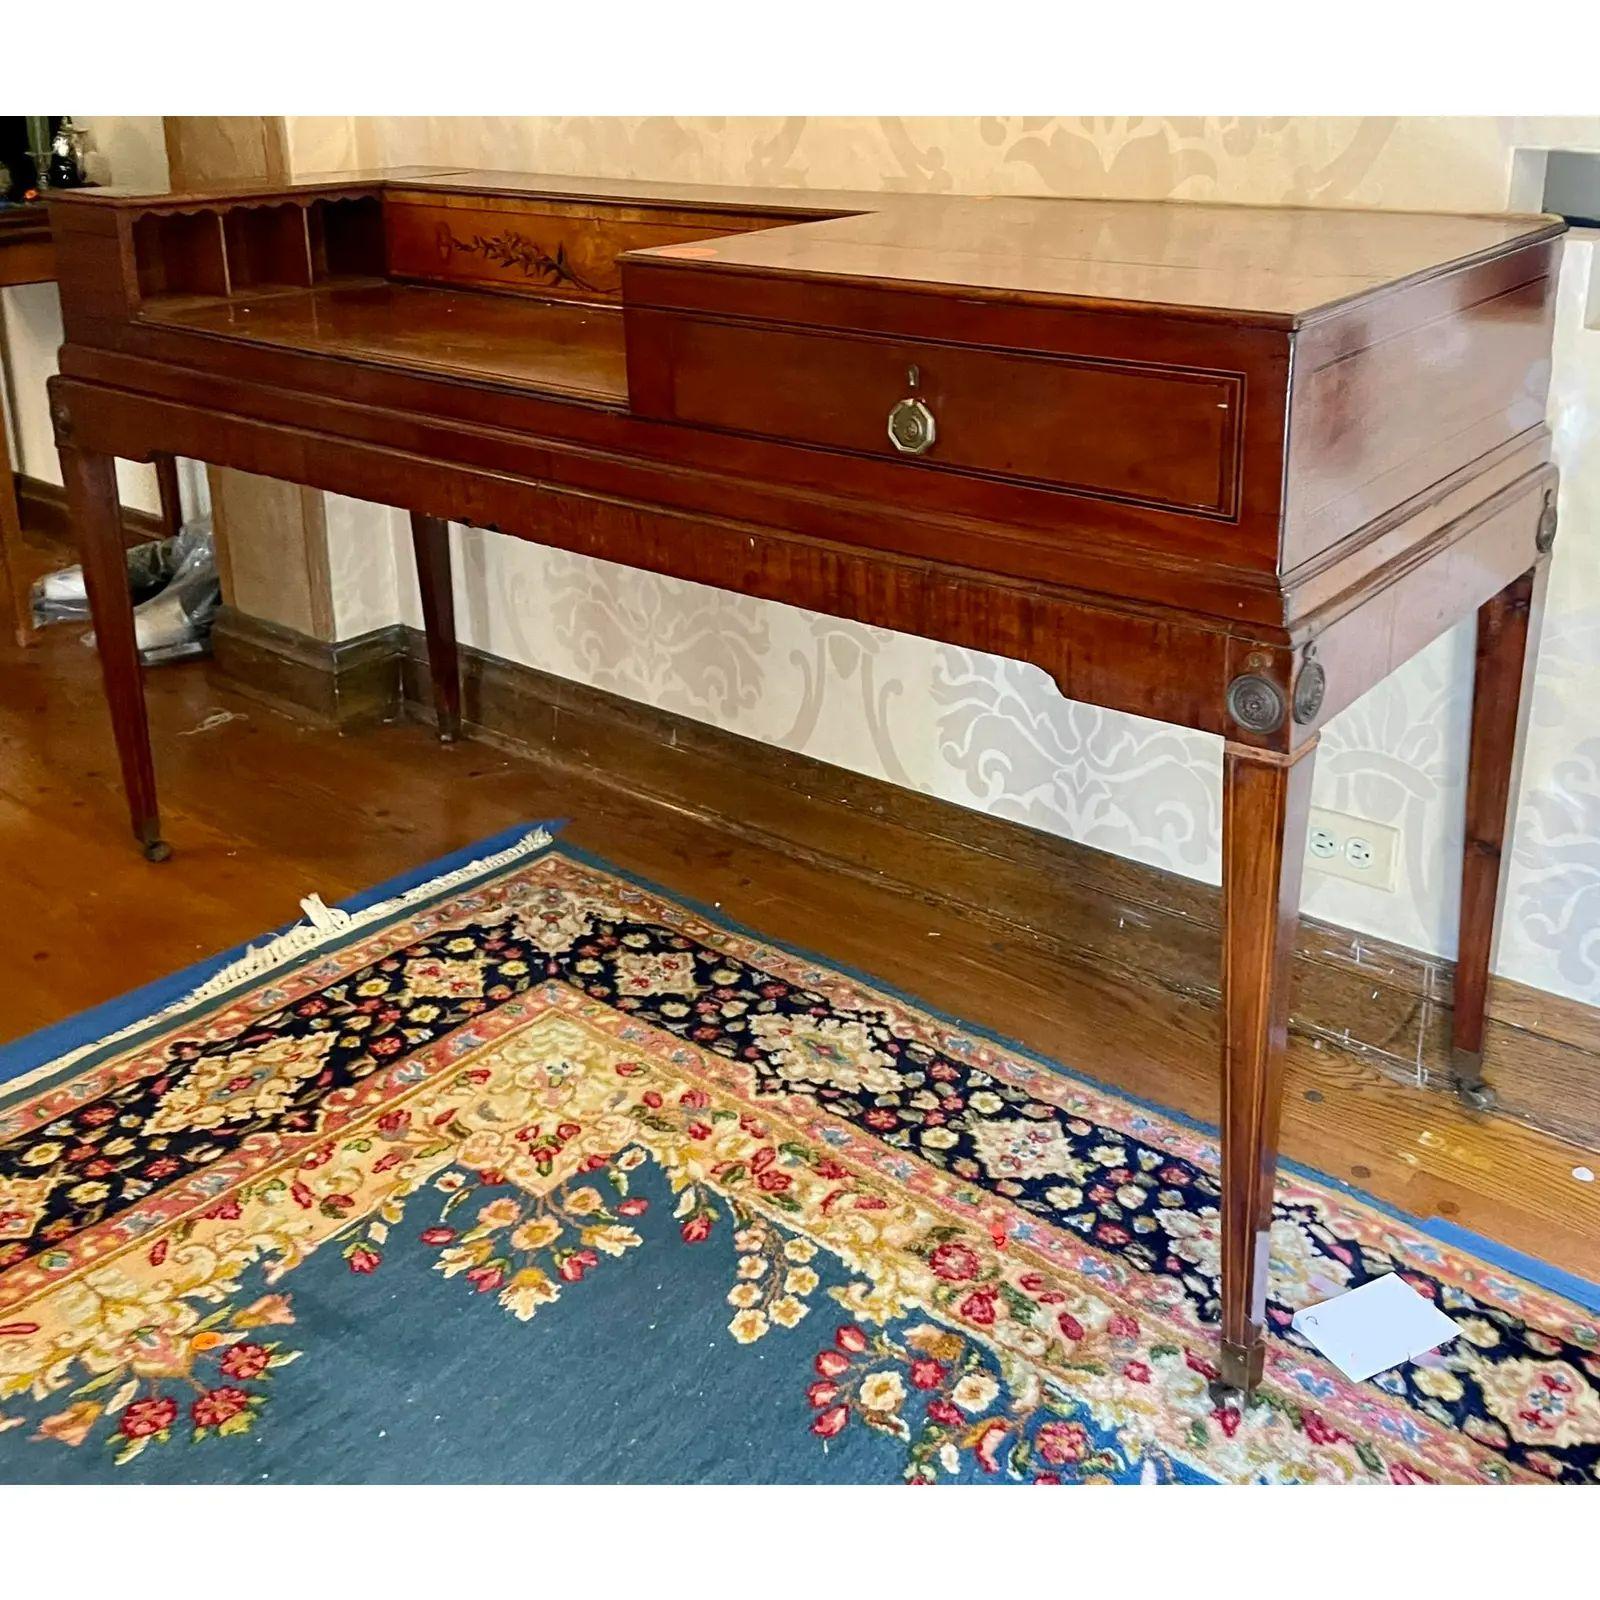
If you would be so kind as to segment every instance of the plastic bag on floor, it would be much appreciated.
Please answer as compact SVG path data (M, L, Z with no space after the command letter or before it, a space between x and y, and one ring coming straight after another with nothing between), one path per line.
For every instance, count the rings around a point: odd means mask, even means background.
M147 665L205 654L209 651L211 627L221 601L210 518L206 517L187 525L173 543L175 564L169 581L159 593L137 605L134 613L136 638L141 660Z
M82 568L78 564L46 574L34 583L30 597L34 626L43 626L52 622L85 620L90 614ZM176 564L178 539L170 538L143 544L127 551L129 582L135 604L150 598L164 588L172 576Z
M214 544L209 516L189 522L179 536L138 547L128 553L129 577L134 600L135 637L142 663L147 665L204 654L208 650L211 625L220 604L220 586L216 571ZM36 622L87 618L89 611L80 567L47 575L33 588L33 611ZM93 633L85 636L85 644L94 645Z

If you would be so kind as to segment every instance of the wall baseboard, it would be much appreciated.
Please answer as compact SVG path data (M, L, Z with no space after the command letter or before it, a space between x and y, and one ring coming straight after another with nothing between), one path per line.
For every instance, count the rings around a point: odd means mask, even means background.
M14 481L20 521L24 528L68 545L74 544L65 490L62 485L18 473ZM123 533L126 544L133 546L164 537L166 529L158 515L124 506L122 510Z
M348 730L397 717L402 711L401 663L407 648L406 629L398 624L345 641L324 642L283 626L249 616L225 605L218 612L212 631L212 671L236 689L284 709L301 712L320 722Z
M1212 999L1219 993L1220 893L1212 887L486 654L462 646L463 712L467 727L495 744L555 766L604 777L843 872L902 884L911 895L956 906L1002 930L1024 930L1068 961L1111 975ZM1392 1077L1422 1089L1448 1092L1453 963L1306 918L1297 945L1293 1028L1327 1046L1356 1053ZM332 645L226 610L219 620L214 670L231 685L341 728L406 716L432 718L423 635L399 625ZM1486 1075L1499 1094L1498 1112L1600 1150L1600 1010L1498 978L1491 986Z

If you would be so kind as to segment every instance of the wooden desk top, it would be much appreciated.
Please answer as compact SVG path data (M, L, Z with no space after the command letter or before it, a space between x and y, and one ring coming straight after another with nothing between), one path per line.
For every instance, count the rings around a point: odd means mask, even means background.
M1215 316L1273 326L1297 326L1357 297L1417 282L1561 233L1563 222L1547 216L1471 215L1027 197L939 196L701 185L443 168L406 168L367 173L309 176L290 184L247 184L192 191L181 199L191 205L358 189L583 203L762 214L781 224L695 247L668 245L643 255L724 269L973 293ZM61 205L144 206L169 198L155 190L105 187L53 196Z
M1229 313L1231 320L1299 325L1358 296L1415 282L1561 229L1549 220L1117 201L977 199L951 202L933 208L902 207L738 235L692 257L710 267L905 285L911 283L1003 296L1045 297L1059 302ZM667 247L646 254L670 258L690 247Z
M150 307L146 320L199 333L218 335L286 349L516 385L549 393L625 405L628 389L621 313L616 307L537 300L375 280L364 283L308 290L271 292L225 300L175 297Z

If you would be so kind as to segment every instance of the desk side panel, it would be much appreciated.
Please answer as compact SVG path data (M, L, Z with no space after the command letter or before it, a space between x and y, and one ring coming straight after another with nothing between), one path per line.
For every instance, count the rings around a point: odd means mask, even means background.
M50 212L65 337L69 342L108 343L108 329L132 316L134 275L129 230L113 208L82 205L67 207L52 203Z
M1282 570L1288 573L1512 441L1542 426L1549 382L1555 275L1560 240L1549 240L1415 287L1361 301L1302 328L1295 337L1290 405Z

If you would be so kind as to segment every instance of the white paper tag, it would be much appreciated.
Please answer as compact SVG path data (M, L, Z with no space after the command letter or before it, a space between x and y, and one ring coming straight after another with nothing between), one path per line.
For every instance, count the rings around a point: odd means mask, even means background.
M1432 1350L1457 1336L1456 1323L1396 1274L1388 1274L1332 1299L1297 1311L1291 1325L1350 1379L1360 1382Z

